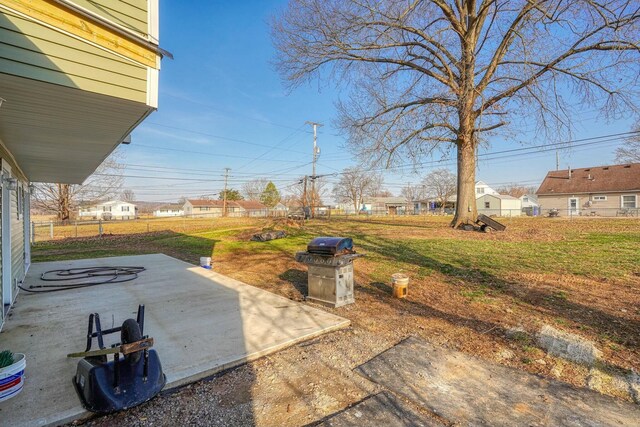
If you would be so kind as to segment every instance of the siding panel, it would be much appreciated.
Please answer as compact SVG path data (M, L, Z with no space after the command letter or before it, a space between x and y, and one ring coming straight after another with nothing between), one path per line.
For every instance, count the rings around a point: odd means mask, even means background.
M147 0L130 0L126 1L120 0L74 0L74 3L83 8L98 15L111 22L135 31L143 35L147 35L148 31L148 23Z
M2 272L2 245L0 244L0 330L4 320L4 299L3 295ZM2 191L0 191L0 243L2 237L2 215L5 215L2 211ZM0 172L2 169L0 166Z
M2 43L0 51L0 68L5 73L70 87L145 103L147 99L147 67L135 64L109 52L59 32L9 13L0 13L0 39Z
M621 199L622 195L631 195L636 193L602 193L567 195L538 195L538 202L540 207L546 211L550 209L559 209L561 215L566 215L568 207L568 202L569 198L575 197L579 198L579 211L584 215L590 215L592 211L599 216L616 216L621 208ZM603 195L607 197L607 201L596 201L592 200L592 196L598 196ZM591 199L591 206L584 205Z
M11 207L10 211L11 219L11 235L12 281L14 299L18 290L16 280L21 281L24 277L25 264L24 255L24 237L23 214L18 219L18 190L10 191Z

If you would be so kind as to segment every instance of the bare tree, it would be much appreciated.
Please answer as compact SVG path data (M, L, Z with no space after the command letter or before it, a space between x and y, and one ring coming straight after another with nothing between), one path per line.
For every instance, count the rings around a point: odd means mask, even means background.
M306 198L305 200L304 178L290 188L291 194L283 198L291 205L296 204L297 205L307 207L313 206L317 207L323 205L323 199L327 194L326 182L321 178L316 179L314 192L310 183L310 179L307 180Z
M269 181L263 178L259 178L247 182L243 184L242 189L242 193L246 200L259 200Z
M381 175L375 172L367 171L362 168L356 167L352 167L342 171L339 182L334 185L333 190L333 197L339 202L352 204L356 213L362 208L365 196L373 196L380 192L383 183L383 179Z
M500 187L496 190L499 194L512 196L513 197L518 198L524 195L529 194L535 194L537 188L529 186L523 186L515 184L510 184L512 185L507 185Z
M278 52L276 65L283 78L293 87L316 77L337 79L351 94L341 102L339 124L349 137L349 145L369 163L390 165L409 158L415 161L440 149L448 151L452 143L457 152L458 181L457 185L458 203L452 227L475 220L477 213L474 190L477 147L492 135L516 135L522 132L524 123L534 123L549 141L570 136L572 116L579 111L595 107L606 114L637 111L639 89L638 78L640 2L628 0L290 0L288 7L272 24L272 36Z
M640 163L640 121L635 127L635 134L627 139L624 146L616 148L616 161L620 163Z
M373 194L373 197L393 197L393 193L387 189L383 188L381 188L381 189Z
M68 221L81 203L91 204L107 200L116 197L120 192L123 182L123 173L124 167L121 162L121 155L116 151L99 166L94 173L85 180L82 185L53 183L36 183L33 196L35 205L44 211L55 215L59 221Z
M457 182L456 175L446 169L436 169L426 176L423 181L423 185L428 196L433 198L440 203L441 208L441 212L444 212L444 208L451 198L456 192Z
M135 201L136 197L134 191L130 189L126 189L121 193L121 197L122 201L128 202L131 203Z
M425 188L423 184L413 185L407 183L407 186L402 188L401 195L407 199L407 201L417 201L423 199L425 195Z

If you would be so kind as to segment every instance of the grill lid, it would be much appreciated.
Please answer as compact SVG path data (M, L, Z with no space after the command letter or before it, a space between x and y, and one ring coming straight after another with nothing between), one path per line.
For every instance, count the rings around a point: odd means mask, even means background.
M333 237L319 237L312 240L307 246L307 251L312 254L333 255L337 255L354 253L353 246L353 241L351 238Z

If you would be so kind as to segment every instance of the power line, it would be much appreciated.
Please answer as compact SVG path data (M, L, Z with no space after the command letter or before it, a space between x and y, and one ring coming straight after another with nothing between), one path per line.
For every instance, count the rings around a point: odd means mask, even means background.
M266 144L262 144L240 139L211 134L206 132L197 131L189 129L173 126L152 122L145 122L145 124L176 130L182 131L205 136L239 143L256 146L263 147L271 148L272 147ZM300 129L295 131L292 135L300 131ZM296 153L302 153L300 150Z
M287 125L275 123L269 120L261 119L258 118L231 112L210 104L199 101L194 100L176 96L164 93L163 95L194 104L207 107L208 108L215 111L220 111L227 114L231 117L242 117L253 121L262 122L269 125L289 129L294 129L294 127Z
M633 132L629 132L599 136L555 143L497 151L478 154L478 158L488 158L488 160L507 158L513 157L513 155L496 157L490 157L502 154L517 153L527 151L527 152L515 155L531 155L556 150L558 146L562 145L575 144L570 148L574 148L620 141L622 136L639 133L638 130ZM444 163L441 161L430 161L426 162L420 162L415 164L405 164L387 168L370 168L365 170L370 172L392 170L411 166L435 164L442 166L455 164L454 162ZM207 180L182 178L180 177L166 177L135 175L123 175L123 177L136 178L163 179L184 181L213 182L222 180L209 179ZM257 176L268 175L268 173L263 174L253 174L250 176ZM305 164L293 167L292 169L296 169L305 165ZM111 176L108 174L95 174L99 176ZM238 179L237 182L247 182L246 180ZM190 173L187 175L204 175L198 174ZM170 168L176 170L184 170L186 169ZM579 144L573 143L587 141ZM337 174L341 174L345 172L337 172ZM287 181L283 178L281 181ZM608 139L603 138L613 137Z
M239 167L240 170L244 169L256 161L262 159L265 155L278 148L278 146L297 133L302 130L304 125L302 125L291 134L280 140L274 145L269 147L269 149L247 163ZM303 152L291 150L286 151L300 153L304 154ZM284 147L281 148L284 149ZM266 160L268 159L263 159Z
M134 145L138 147L142 147L151 148L157 150L162 150L178 152L185 153L189 153L208 156L217 157L223 157L243 159L248 159L252 160L252 157L231 155L225 154L215 154L210 152L194 151L189 150L177 149L165 147L161 147L137 143ZM293 160L273 159L266 159L273 162L296 163L298 162Z

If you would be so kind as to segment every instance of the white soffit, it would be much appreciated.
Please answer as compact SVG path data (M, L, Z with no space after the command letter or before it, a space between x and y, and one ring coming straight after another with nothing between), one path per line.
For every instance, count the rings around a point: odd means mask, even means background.
M144 104L81 90L37 81L0 73L0 95L5 100L0 109L0 137L31 182L82 183L134 128L143 119L154 109Z

